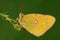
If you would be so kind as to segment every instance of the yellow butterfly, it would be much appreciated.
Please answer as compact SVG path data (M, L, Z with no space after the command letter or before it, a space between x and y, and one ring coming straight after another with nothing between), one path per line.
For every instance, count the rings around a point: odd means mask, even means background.
M20 13L18 21L19 21L20 25L24 26L22 27L24 28L29 32L34 35L38 37L43 35L45 33L52 27L56 20L56 18L50 15L39 14L31 13L33 14L28 14L24 15L23 13Z

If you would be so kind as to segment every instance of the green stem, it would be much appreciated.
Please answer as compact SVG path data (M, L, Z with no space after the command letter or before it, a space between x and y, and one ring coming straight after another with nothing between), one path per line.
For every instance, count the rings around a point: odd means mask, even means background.
M10 16L5 14L1 13L0 12L0 16L6 19L6 21L9 21L14 27L14 29L19 30L21 29L20 26L17 21L16 21L9 17Z

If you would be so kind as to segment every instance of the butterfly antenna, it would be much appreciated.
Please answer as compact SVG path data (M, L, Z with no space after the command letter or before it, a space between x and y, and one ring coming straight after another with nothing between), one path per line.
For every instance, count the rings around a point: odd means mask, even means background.
M22 8L20 8L20 12L23 13Z
M23 15L22 6L20 9L20 15L19 13L20 20L22 18L24 14Z

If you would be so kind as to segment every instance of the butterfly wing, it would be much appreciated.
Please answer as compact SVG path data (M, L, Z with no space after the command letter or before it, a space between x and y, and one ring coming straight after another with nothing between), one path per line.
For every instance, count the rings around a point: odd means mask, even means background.
M55 22L55 18L53 16L49 15L37 14L27 14L26 16L25 14L21 22L21 23L23 27L24 28L29 32L34 35L38 37L42 35L49 29L50 29ZM36 19L38 21L39 22L35 23Z

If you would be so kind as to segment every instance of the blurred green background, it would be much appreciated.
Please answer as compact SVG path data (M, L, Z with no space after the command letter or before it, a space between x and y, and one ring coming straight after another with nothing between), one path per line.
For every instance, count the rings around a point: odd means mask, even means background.
M17 18L20 12L20 9L21 7L24 14L34 13L47 14L52 15L56 17L56 22L51 29L42 36L40 37L36 37L32 35L24 29L20 30L22 31L17 31L13 29L12 25L8 22L4 20L3 21L0 16L0 20L0 40L60 40L60 1L58 0L0 0L0 13L9 12L7 13L11 18L16 19ZM30 23L30 25L31 25L31 24Z

